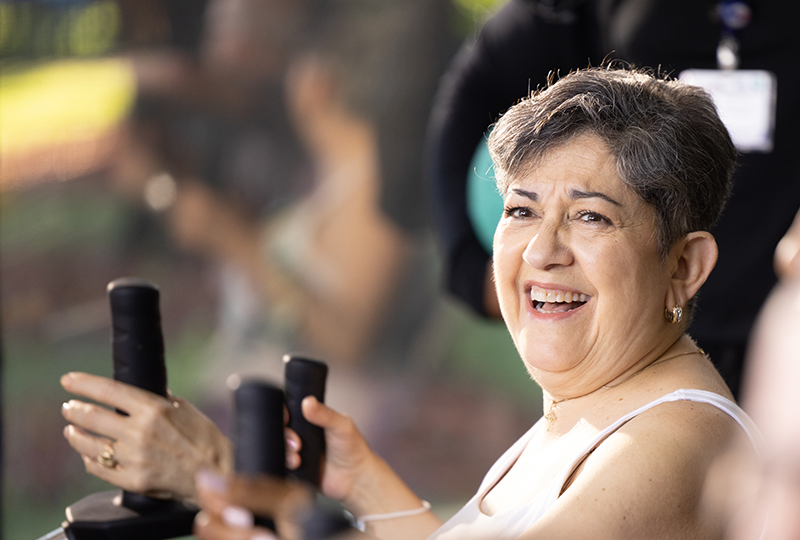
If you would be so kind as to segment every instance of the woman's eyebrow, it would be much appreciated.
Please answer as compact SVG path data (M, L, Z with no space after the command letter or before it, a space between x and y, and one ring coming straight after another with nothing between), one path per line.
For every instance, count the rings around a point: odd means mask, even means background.
M537 203L539 198L538 193L517 188L514 188L512 191L517 194L530 200Z
M569 191L570 199L575 200L590 198L599 198L617 206L622 206L622 204L601 192L586 192L575 189ZM538 193L514 187L513 192L534 202L538 202L539 198Z
M570 191L570 198L574 200L590 198L599 198L617 206L621 206L623 205L610 197L600 192L586 192L579 190L574 189Z

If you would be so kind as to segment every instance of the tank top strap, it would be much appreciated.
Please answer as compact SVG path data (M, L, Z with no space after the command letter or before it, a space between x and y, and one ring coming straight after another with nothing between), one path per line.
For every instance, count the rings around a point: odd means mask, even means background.
M760 432L748 414L734 402L718 394L704 390L690 389L680 389L664 397L671 396L670 401L677 401L681 400L705 403L712 405L726 413L737 422L746 434L758 455L760 458L763 445Z
M738 423L745 433L759 456L761 455L761 436L755 425L746 413L734 402L718 394L709 391L694 389L679 389L654 400L623 416L600 432L588 446L585 452L590 452L627 422L646 411L660 404L678 401L689 401L709 404L719 409L727 414Z

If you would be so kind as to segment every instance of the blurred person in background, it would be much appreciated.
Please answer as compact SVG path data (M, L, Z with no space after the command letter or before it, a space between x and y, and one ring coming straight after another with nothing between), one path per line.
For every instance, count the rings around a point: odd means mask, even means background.
M745 448L735 447L711 469L706 495L710 505L730 522L728 540L741 540L749 537L768 521L763 540L794 540L800 537L800 404L797 386L800 381L800 247L800 212L791 228L781 240L775 252L775 269L781 280L771 293L758 318L748 352L748 365L744 387L744 404L764 437L764 454L761 465L757 467L747 461Z
M262 220L303 194L309 186L311 173L308 159L292 125L284 99L284 77L287 64L303 31L309 8L307 2L282 2L278 0L213 0L206 4L203 27L191 53L173 47L131 53L138 84L137 104L123 131L125 137L115 160L108 169L112 186L138 203L145 203L160 217L181 249L204 256L218 265L220 313L216 358L235 358L265 333L264 297L260 295L259 227Z
M689 331L715 364L734 394L738 395L748 336L760 307L776 280L771 263L773 250L800 206L800 186L796 126L800 120L800 107L794 97L800 90L795 60L800 52L793 21L800 17L800 4L765 0L730 1L661 0L580 0L576 1L510 0L485 25L477 38L465 44L443 79L431 121L430 160L433 201L444 209L437 214L437 224L444 247L446 289L484 317L500 317L491 277L490 225L480 221L484 206L497 223L502 205L485 179L491 176L489 164L476 171L479 153L489 125L511 105L544 82L549 73L561 74L590 65L600 65L607 56L677 76L690 69L715 70L715 81L734 80L743 85L732 93L737 96L759 84L754 101L738 104L733 116L741 135L742 122L753 120L742 111L767 111L761 119L772 136L758 147L740 145L740 158L730 203L713 231L721 250L717 268L705 286ZM765 70L774 76L776 88L758 79L733 78L752 76L754 70ZM738 216L760 214L757 227ZM745 125L743 132L756 133L760 126ZM729 96L716 95L718 105L731 100Z
M132 128L133 140L113 170L117 184L136 197L149 188L173 189L164 204L171 230L181 246L220 261L227 272L223 326L229 338L219 357L231 359L264 354L259 342L277 341L277 348L300 348L343 365L356 365L369 358L388 367L403 361L430 308L435 279L429 244L421 160L425 123L436 81L451 51L449 35L440 31L448 16L447 3L405 2L368 7L356 1L330 5L324 2L292 3L262 0L215 0L209 3L197 70L167 90L159 86L157 62L139 61L145 84ZM414 48L426 50L426 62L412 61ZM243 360L246 370L257 360Z

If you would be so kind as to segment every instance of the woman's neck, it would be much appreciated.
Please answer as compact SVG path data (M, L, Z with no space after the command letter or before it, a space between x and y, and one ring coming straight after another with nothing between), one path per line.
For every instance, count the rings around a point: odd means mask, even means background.
M623 372L601 386L603 388L610 388L623 385L632 380L639 374L653 366L681 356L692 354L696 354L701 351L690 337L684 334L676 340L665 350L659 356L653 357L646 356Z
M617 399L623 394L627 395L635 391L637 385L649 379L645 374L663 369L680 358L704 354L688 336L683 335L665 348L645 355L639 360L631 364L623 371L611 379L598 378L587 384L577 384L555 387L540 383L543 391L543 415L548 428L558 422L562 429L574 422L565 420L574 416L573 420L577 420L586 412L605 405L607 401Z
M547 371L528 365L529 373L542 389L545 398L560 400L565 399L574 399L591 394L605 386L618 384L639 370L665 357L678 352L693 350L697 347L689 336L681 334L665 336L654 343L630 346L627 350L622 347L606 349L617 351L613 353L604 352L576 363L573 367L560 371Z

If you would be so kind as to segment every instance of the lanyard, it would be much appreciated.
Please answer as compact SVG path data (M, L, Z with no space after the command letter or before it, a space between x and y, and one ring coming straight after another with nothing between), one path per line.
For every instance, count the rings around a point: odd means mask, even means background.
M752 8L745 2L738 0L725 0L718 3L716 7L718 19L722 26L722 34L717 50L717 61L719 69L728 70L736 69L739 64L739 46L736 33L750 24L753 14Z

